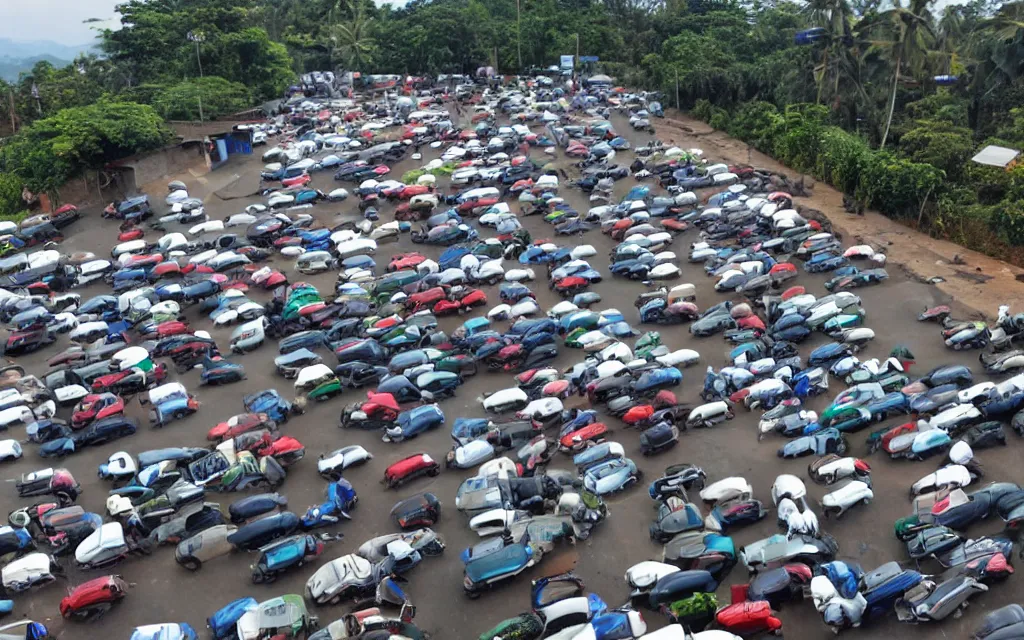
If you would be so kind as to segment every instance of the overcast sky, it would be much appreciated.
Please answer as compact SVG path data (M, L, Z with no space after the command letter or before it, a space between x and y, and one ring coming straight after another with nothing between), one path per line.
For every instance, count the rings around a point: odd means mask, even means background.
M0 22L0 37L20 41L52 40L67 45L76 45L90 42L96 35L91 27L104 26L109 23L82 24L85 19L97 18L107 21L113 20L115 13L114 8L119 0L0 0L3 18Z

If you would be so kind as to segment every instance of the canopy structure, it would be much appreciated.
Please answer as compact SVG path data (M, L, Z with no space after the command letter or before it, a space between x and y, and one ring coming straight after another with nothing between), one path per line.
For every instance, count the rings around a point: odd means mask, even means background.
M1007 167L1014 162L1020 153L1018 150L992 145L988 145L972 158L972 161L983 165L1001 167Z

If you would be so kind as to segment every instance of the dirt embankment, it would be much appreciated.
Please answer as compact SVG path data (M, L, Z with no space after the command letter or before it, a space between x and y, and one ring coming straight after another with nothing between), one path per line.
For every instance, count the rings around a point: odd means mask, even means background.
M935 239L900 224L873 210L858 215L846 213L843 207L843 194L810 176L802 176L809 196L796 198L799 207L817 210L830 220L835 230L851 243L868 244L887 253L889 270L897 266L921 281L933 283L940 291L960 304L986 317L994 317L1000 304L1010 303L1024 291L1024 271L1007 263L970 250L950 242ZM695 147L705 149L713 159L735 164L749 164L786 175L792 180L799 180L801 174L746 144L710 127L705 123L676 110L670 110L664 119L654 121L659 138L686 148Z

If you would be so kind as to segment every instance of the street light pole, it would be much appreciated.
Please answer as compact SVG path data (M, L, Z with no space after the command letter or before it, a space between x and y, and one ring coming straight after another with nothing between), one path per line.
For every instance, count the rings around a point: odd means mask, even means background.
M195 43L197 62L199 73L199 77L203 78L203 72L201 64L201 60L199 44L205 40L205 35L201 32L195 32L191 31L187 33L187 38Z
M199 44L205 39L203 32L194 32L190 31L187 35L187 38L195 43L198 69L200 78L203 78L203 73L201 64L201 60ZM198 107L199 109L200 123L204 122L204 117L201 96L201 86L197 94Z

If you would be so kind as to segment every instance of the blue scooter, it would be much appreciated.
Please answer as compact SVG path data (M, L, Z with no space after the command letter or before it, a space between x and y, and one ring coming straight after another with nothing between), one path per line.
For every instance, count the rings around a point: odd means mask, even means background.
M304 531L336 524L343 519L351 519L348 511L355 507L358 501L358 497L350 482L343 478L331 483L327 486L327 499L323 503L310 507L301 519L301 525Z

